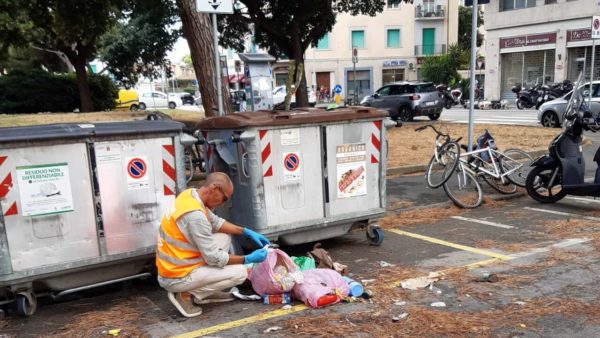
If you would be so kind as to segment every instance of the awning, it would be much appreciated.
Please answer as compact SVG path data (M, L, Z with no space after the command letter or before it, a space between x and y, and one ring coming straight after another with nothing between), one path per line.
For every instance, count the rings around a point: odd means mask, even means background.
M245 77L244 74L238 74L240 75L233 74L235 75L229 75L229 81L230 83L243 82L245 81Z

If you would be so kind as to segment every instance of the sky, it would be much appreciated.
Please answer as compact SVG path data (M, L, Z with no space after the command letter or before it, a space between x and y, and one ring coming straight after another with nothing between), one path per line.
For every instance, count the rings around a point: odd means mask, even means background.
M167 53L167 58L173 63L177 63L181 62L181 60L185 55L190 54L189 48L187 42L184 38L180 37L175 44L172 50Z

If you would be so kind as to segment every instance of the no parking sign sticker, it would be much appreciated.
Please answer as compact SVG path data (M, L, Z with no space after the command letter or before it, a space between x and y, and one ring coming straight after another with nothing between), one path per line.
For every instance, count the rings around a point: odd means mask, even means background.
M148 171L148 162L146 156L137 156L125 159L126 167L127 186L129 190L149 188Z
M300 152L288 152L283 154L283 175L284 181L291 181L300 180L302 171L300 167Z

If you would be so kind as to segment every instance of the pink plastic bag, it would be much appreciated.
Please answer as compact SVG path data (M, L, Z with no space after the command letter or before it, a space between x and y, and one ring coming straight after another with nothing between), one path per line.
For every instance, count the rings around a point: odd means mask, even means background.
M302 271L303 277L303 284L297 284L292 290L292 297L303 302L308 306L315 308L320 307L318 300L323 296L330 294L334 294L338 296L336 301L327 304L333 304L338 302L349 293L349 287L342 277L337 271L329 269L314 269Z
M298 278L294 275L298 275L301 279L301 274L297 270L298 268L286 253L278 249L268 249L267 258L252 269L249 276L253 288L256 293L262 296L267 294L272 295L279 294L290 291Z

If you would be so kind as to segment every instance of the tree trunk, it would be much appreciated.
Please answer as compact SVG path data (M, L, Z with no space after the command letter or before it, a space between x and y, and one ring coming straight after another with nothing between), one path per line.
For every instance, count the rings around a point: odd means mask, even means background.
M307 88L306 83L306 79L304 69L304 54L305 50L301 45L299 34L293 34L292 49L293 54L292 56L295 64L294 77L296 84L296 107L309 107Z
M216 116L218 111L216 83L216 70L214 58L213 36L212 31L212 24L210 15L202 13L196 12L195 0L177 0L177 4L182 22L184 36L187 40L190 49L192 61L197 80L206 117ZM223 106L223 110L226 115L232 113L232 108L230 100L229 87L228 79L222 80Z
M76 77L80 98L80 112L89 112L93 111L93 104L91 99L91 95L87 79L86 59L84 55L77 55L73 61L76 73Z

